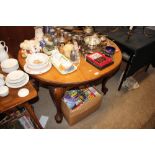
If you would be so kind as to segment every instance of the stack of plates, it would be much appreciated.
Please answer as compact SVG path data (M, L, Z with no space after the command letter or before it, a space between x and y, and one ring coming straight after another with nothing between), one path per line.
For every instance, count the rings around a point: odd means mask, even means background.
M2 60L1 67L3 72L8 73L9 73L18 69L19 67L18 61L16 59L12 58L8 59L7 59L3 61Z
M27 75L25 72L24 72L20 70L16 70L18 71L13 71L7 75L6 80L7 81L5 81L7 86L11 88L18 88L22 87L28 83L29 79L28 73Z
M27 73L32 74L41 74L47 72L52 66L50 62L49 63L49 58L46 54L40 53L34 53L30 55L28 55L28 57L26 59L26 64L24 65L24 69Z

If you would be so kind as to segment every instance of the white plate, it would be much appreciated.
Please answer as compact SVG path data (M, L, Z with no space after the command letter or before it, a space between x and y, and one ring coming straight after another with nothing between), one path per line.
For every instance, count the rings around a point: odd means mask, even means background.
M15 80L11 80L8 78L7 77L5 81L8 83L13 84L14 84L18 83L16 84L21 83L24 81L25 81L27 75L26 74L25 72L24 75L22 78Z
M18 71L14 71L8 74L6 78L10 81L15 81L20 79L26 74L21 70L16 70Z
M35 53L28 55L28 57L26 59L26 63L30 64L32 66L41 66L49 61L49 58L46 54L42 53ZM35 61L39 61L38 62L40 61L40 63L35 63Z
M29 75L27 73L26 76L25 80L19 83L13 84L10 83L6 81L6 85L10 88L19 88L25 86L29 81Z
M25 72L29 73L30 74L39 75L37 74L42 74L50 70L52 66L52 65L50 62L47 67L43 69L38 71L39 70L35 70L28 68L27 64L24 65L24 68Z

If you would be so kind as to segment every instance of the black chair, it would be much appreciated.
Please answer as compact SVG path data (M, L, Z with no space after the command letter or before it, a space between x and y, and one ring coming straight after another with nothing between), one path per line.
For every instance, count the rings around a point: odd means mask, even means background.
M121 88L123 83L127 78L127 74L130 66L132 65L132 61L135 56L135 54L129 54L123 51L122 52L122 57L123 61L127 63L126 66L125 70L121 79L118 89L119 92ZM146 73L148 69L150 65L150 64L147 64L145 70Z

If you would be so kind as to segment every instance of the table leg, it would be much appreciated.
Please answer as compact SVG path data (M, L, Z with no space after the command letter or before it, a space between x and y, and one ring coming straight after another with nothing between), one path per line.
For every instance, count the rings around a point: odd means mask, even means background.
M63 118L63 114L61 108L61 106L62 98L66 90L66 88L58 87L55 88L51 86L49 86L49 91L52 99L56 107L57 111L56 116L55 114L55 119L57 123L61 123Z
M34 112L33 108L32 107L29 103L24 103L23 106L28 112L30 116L30 117L33 121L36 127L40 129L44 129L43 128L40 123L37 117Z
M39 81L35 80L37 79L32 79L33 86L34 86L38 93L39 89L39 85L40 87Z
M106 94L108 90L109 89L105 86L109 78L107 77L108 78L104 78L102 81L102 91L105 95Z

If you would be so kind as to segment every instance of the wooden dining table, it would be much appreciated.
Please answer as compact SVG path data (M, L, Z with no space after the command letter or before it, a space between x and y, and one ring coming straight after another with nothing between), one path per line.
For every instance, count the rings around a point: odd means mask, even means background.
M81 55L80 63L76 71L73 72L65 75L62 75L53 65L52 67L48 72L38 75L31 75L36 81L36 83L40 82L48 86L49 91L52 99L56 107L57 111L55 118L56 122L59 123L61 122L63 118L63 114L61 109L61 105L63 94L64 96L65 91L71 88L88 85L94 85L100 83L102 83L102 91L105 95L108 90L108 89L105 85L109 78L113 76L117 71L119 68L122 61L122 56L121 52L119 48L115 43L110 40L109 39L110 44L116 48L115 54L113 55L113 59L114 63L111 65L101 70L98 69L86 61L84 57L82 56ZM23 70L24 68L25 63L25 59L22 56L22 49L20 49L18 53L18 60L20 65Z

